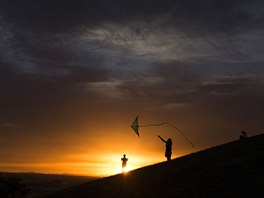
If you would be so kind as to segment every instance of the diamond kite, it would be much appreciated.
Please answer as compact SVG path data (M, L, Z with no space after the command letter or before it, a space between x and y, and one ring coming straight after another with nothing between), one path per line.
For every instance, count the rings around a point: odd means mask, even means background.
M133 122L131 126L131 127L138 136L140 137L138 129L139 128L138 121L138 115Z
M185 139L185 140L191 144L194 149L194 144L190 141L182 131L175 126L171 124L168 122L164 122L156 124L143 125L139 125L138 122L138 115L134 120L132 124L131 123L131 127L138 136L140 137L139 132L139 127L148 127L155 126L168 125L176 129Z

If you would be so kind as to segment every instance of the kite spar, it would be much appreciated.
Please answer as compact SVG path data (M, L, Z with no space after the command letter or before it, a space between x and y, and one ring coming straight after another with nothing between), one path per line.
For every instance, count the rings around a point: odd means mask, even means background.
M134 120L132 124L131 123L131 127L138 136L140 137L139 132L139 127L148 127L155 126L168 125L176 129L185 139L185 140L191 144L194 149L194 144L190 141L182 131L175 126L171 124L168 122L164 122L156 124L140 125L138 123L138 115Z

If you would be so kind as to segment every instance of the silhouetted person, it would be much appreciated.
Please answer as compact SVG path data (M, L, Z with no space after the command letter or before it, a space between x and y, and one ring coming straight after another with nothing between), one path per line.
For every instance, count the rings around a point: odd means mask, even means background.
M125 169L127 164L128 158L127 159L125 154L124 154L122 159L121 157L122 165L122 172L124 172L124 168Z
M240 137L239 140L247 140L248 137L246 132L245 131L241 131Z
M171 138L167 138L169 139L167 141L162 138L162 137L158 135L159 138L165 143L166 143L166 147L165 156L167 159L167 161L170 161L171 160L172 150L172 142Z

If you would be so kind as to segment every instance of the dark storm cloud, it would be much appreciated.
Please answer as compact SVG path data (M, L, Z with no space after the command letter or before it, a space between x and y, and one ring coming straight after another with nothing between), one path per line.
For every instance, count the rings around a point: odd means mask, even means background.
M226 105L235 98L239 101L249 101L253 98L259 100L263 94L263 79L264 71L262 62L251 63L233 63L204 61L188 62L173 61L165 64L158 64L152 67L144 74L139 75L135 78L125 82L118 87L127 94L127 98L132 98L139 104L148 108L162 109L163 106L168 111L170 106L172 110L193 106L202 107L205 109L212 109L217 108L212 104L211 106L211 101L218 101L218 106L227 112Z
M231 0L198 1L194 0L176 1L172 0L164 1L163 0L131 1L127 0L123 1L118 0L110 1L101 0L93 1L90 0L86 1L83 0L74 2L69 0L39 1L30 0L22 1L13 0L2 3L0 10L3 17L7 20L15 24L19 27L41 29L41 30L70 31L75 27L81 26L96 26L101 23L105 23L110 22L123 24L129 21L145 21L152 22L164 17L167 18L164 25L171 25L183 31L194 34L212 32L235 32L239 30L245 30L248 28L255 28L259 26L258 21L264 18L261 9L253 14L254 10L249 10L248 7L260 7L264 5L261 1Z
M163 1L159 0L151 1L83 1L38 1L29 0L25 1L7 1L2 4L0 10L0 28L4 32L1 40L6 58L10 60L12 56L16 56L15 62L24 61L24 70L34 70L43 63L56 65L73 63L77 61L80 65L89 64L95 56L101 59L105 59L107 63L117 56L144 56L150 58L154 57L165 58L190 58L187 56L202 56L206 54L207 58L224 58L229 57L235 59L256 58L263 47L256 49L255 44L263 31L263 12L264 7L262 1L229 1L225 0L201 1L190 0L186 1ZM249 50L252 54L246 55Z
M261 1L216 0L197 1L193 0L181 1L163 1L159 0L149 1L81 1L75 2L67 0L43 1L12 1L3 2L0 9L0 27L2 31L0 35L1 42L0 47L3 66L3 79L8 79L4 89L9 90L8 86L19 87L27 93L34 87L39 87L46 92L52 87L61 91L54 91L54 95L65 92L70 96L77 84L85 84L91 82L104 82L102 83L89 85L87 91L92 88L94 92L102 87L106 87L133 96L140 96L141 99L153 97L162 101L165 94L167 98L177 98L180 94L188 92L209 92L213 89L223 92L232 90L240 86L238 82L219 82L219 76L224 75L223 71L228 70L224 63L204 62L204 59L219 61L223 59L242 62L246 59L262 59L263 46L255 47L261 38L263 13L263 5ZM141 84L138 88L134 86L135 82L129 77L130 73L123 68L128 67L134 68L136 60L141 67L136 67L131 73L135 75L142 75ZM172 66L158 66L161 62L173 62ZM121 76L120 82L108 82L112 78L117 78ZM237 70L235 64L229 64L230 68ZM180 63L172 60L183 59ZM212 69L210 64L217 64ZM41 95L51 95L44 93L37 93ZM64 85L71 88L63 89ZM124 65L119 64L126 61ZM114 74L120 72L119 76ZM58 96L59 99L65 96Z

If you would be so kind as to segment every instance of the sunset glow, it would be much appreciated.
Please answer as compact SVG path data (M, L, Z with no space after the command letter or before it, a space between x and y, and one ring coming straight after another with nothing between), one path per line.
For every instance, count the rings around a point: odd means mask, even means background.
M59 162L39 163L0 163L1 170L9 172L37 172L44 173L67 174L79 175L98 176L107 176L117 174L124 172L128 172L131 170L139 168L144 166L149 165L160 162L158 156L156 159L152 158L141 160L145 157L139 156L135 158L129 158L127 166L123 171L122 169L121 162L118 155L105 155L104 158L108 161L103 161L103 159L98 159L98 162L91 163L80 160L80 162L64 162L57 163ZM113 157L116 156L116 158Z

